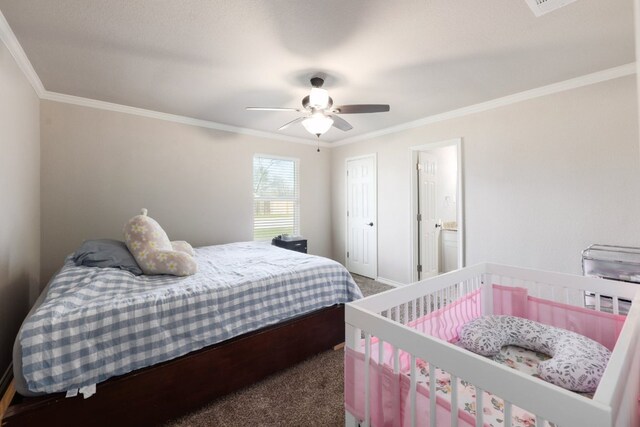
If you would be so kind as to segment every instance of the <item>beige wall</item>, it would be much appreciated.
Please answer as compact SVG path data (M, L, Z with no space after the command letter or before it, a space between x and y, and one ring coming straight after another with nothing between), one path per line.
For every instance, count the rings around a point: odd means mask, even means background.
M308 239L309 253L331 256L329 163L331 158L327 149L317 153L314 146L264 139L125 114L43 100L41 108L42 165L42 275L46 280L60 267L65 256L73 251L85 238L122 238L121 232L124 222L145 206L151 216L158 220L172 240L186 240L196 246L252 240L252 158L255 153L269 154L299 158L301 174L301 232Z
M467 265L488 261L580 274L580 251L592 242L640 246L640 176L635 76L623 78L531 100L492 110L332 149L332 186L333 254L338 261L344 261L345 229L344 158L378 152L378 211L379 277L407 284L410 278L409 209L409 147L459 137L463 138L463 147Z
M39 99L18 67L4 44L0 42L0 235L0 376L5 370L11 361L11 350L15 336L22 321L39 292L40 231L40 159L39 124Z

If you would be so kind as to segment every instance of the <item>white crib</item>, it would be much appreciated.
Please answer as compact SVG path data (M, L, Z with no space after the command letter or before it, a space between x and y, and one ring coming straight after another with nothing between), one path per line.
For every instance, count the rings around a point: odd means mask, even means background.
M345 397L362 402L363 410L359 417L346 410L347 426L371 426L373 409L371 402L371 365L377 361L392 360L390 369L399 372L399 354L408 354L410 366L410 387L402 420L393 420L392 425L459 426L457 379L463 379L475 387L476 427L485 427L482 399L486 391L501 398L504 404L504 427L512 427L512 407L521 408L535 415L535 425L539 427L553 425L560 427L639 427L640 365L640 286L628 283L492 264L480 264L385 292L348 304L345 313L347 354L357 352L363 356L363 375L356 378L349 368L345 369ZM597 390L591 399L545 382L470 352L442 339L423 333L417 325L422 319L439 310L453 309L453 304L471 294L479 295L479 312L473 315L503 313L493 309L499 288L525 292L530 300L555 302L582 312L591 309L602 313L593 315L604 317L606 311L617 316L621 328L617 340L611 342L612 355ZM450 418L445 421L438 415L437 398L429 399L426 407L418 405L419 395L416 382L416 365L418 361L425 361L433 379L436 367L450 374L451 382ZM355 390L346 387L347 379L361 382L364 396L354 396ZM430 380L428 396L436 396L436 381ZM628 308L626 320L619 315ZM585 292L589 293L590 302L585 302ZM631 301L630 308L625 301Z

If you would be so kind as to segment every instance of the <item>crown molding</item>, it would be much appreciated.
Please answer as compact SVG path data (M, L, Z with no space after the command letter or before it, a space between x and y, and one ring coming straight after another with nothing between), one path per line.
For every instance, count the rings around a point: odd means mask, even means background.
M195 126L275 140L297 143L314 146L320 146L326 148L330 146L327 142L294 137L239 127L183 116L165 113L80 97L47 91L32 65L18 40L1 11L0 12L0 39L4 43L20 69L33 88L39 98L59 102L129 114Z
M42 97L42 95L45 91L44 87L40 79L13 32L1 11L0 12L0 39L4 43L19 67L33 88L38 97Z
M529 90L462 108L443 113L430 116L402 124L344 139L332 143L333 147L351 144L381 136L400 132L434 123L482 112L540 97L599 83L635 74L636 70L636 62L627 64L545 86Z
M0 12L0 38L4 43L38 96L42 99L134 115L240 134L275 140L330 148L350 144L439 122L485 111L548 95L635 74L636 70L636 63L631 63L545 86L447 112L425 117L417 120L333 142L318 141L234 126L210 121L123 105L70 95L47 91L1 11Z
M288 136L229 125L219 123L211 121L199 119L134 107L87 98L53 92L45 90L41 97L43 99L68 104L123 113L172 122L211 129L269 139L302 144L315 146L319 145L325 148L331 146L326 142Z

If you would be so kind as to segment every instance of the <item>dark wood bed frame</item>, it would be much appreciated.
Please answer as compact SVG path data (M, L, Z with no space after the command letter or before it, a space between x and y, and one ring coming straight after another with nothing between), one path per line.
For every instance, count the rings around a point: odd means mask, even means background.
M213 345L170 361L135 371L129 374L111 379L97 386L97 394L86 400L79 396L67 399L63 393L27 398L16 394L2 419L2 426L139 426L156 425L185 414L202 406L216 398L251 384L271 374L296 364L311 356L334 347L344 342L344 305L337 305L323 309Z

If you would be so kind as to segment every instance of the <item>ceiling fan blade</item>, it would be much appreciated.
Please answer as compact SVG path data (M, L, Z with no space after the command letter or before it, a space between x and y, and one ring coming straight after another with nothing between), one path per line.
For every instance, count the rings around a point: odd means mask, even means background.
M282 130L286 129L286 128L295 123L300 122L306 118L307 117L299 117L283 125L278 129L279 131Z
M339 106L333 109L333 112L341 114L346 114L369 113L386 112L390 111L390 106L386 104L361 104L357 105L345 105Z
M347 121L336 115L330 115L330 116L333 120L334 121L332 126L338 128L339 130L346 131L353 129L352 125L347 122Z
M290 108L270 107L246 107L246 110L251 111L284 111L299 112L302 110L295 108Z

